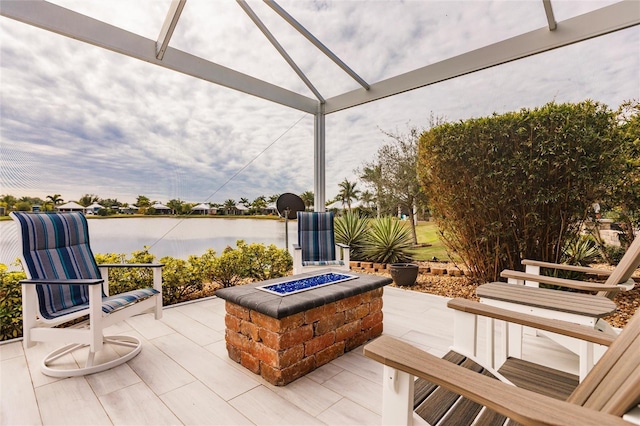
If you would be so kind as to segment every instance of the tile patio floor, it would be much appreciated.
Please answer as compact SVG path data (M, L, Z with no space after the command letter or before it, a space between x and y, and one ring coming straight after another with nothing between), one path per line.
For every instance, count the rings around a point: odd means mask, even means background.
M362 356L361 346L285 387L275 387L228 359L224 339L224 300L213 298L194 303L165 308L162 321L154 321L150 314L136 317L112 327L108 334L133 334L145 340L142 352L128 363L104 372L78 378L57 379L41 375L38 362L54 348L41 343L25 352L20 341L0 345L0 425L100 425L104 424L135 425L187 424L194 425L379 425L381 420L382 365ZM384 333L404 339L437 355L443 355L452 343L453 315L446 307L446 298L389 287L384 289ZM577 358L544 338L526 337L524 359L543 357L551 366L575 373L577 369Z

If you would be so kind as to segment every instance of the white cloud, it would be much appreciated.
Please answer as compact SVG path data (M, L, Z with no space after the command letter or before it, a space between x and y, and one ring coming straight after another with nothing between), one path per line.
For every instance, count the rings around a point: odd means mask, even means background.
M313 116L9 20L0 18L0 193L41 196L60 192L67 201L91 193L132 203L140 193L163 202L176 197L193 202L248 198L277 193L313 190ZM342 179L356 180L353 170L370 160L386 139L379 129L403 132L407 126L427 127L430 113L456 120L538 106L550 101L575 102L591 98L615 107L628 98L640 98L640 38L638 28L634 28L327 116L326 149L327 197L334 196ZM317 2L288 0L279 3L360 75L371 83L547 24L540 2L505 2L339 1ZM306 95L313 96L235 2L217 2L189 0L170 45ZM253 6L325 98L359 86L265 5L251 1ZM57 0L59 4L155 39L170 2L98 2ZM586 10L603 4L553 2L561 16L572 10Z

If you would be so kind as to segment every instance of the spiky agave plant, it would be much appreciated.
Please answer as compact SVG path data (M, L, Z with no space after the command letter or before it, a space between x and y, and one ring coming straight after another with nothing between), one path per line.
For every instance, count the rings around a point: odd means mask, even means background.
M370 261L382 263L397 263L411 261L409 251L412 247L413 243L411 231L405 224L391 217L384 217L372 220L367 239L363 252L366 259Z
M592 237L582 235L577 238L568 241L565 245L562 255L562 262L572 265L587 266L590 264L595 263L601 260L601 256L596 243Z
M340 217L336 218L334 226L335 226L335 238L337 243L345 244L350 246L350 259L355 260L366 260L363 256L363 248L366 243L369 219L361 216L357 213L350 211Z
M602 259L601 254L595 240L589 236L580 235L571 239L566 242L561 256L561 263L570 265L587 266L593 263L596 263ZM559 270L554 270L553 276L561 278L579 280L585 280L585 274L578 272Z

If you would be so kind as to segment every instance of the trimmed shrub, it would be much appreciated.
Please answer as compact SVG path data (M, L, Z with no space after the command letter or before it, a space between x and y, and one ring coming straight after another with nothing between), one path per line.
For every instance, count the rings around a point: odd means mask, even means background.
M279 249L274 245L265 246L261 244L247 244L241 240L237 240L237 250L228 246L218 258L214 250L209 249L201 256L190 255L187 260L170 257L164 257L159 261L165 265L162 269L163 285L163 305L169 305L195 299L203 291L206 283L220 283L224 288L250 281L270 279L287 275L292 267L292 259L287 250ZM23 271L7 272L7 266L0 263L0 341L22 336L21 287L18 281L27 278ZM109 268L110 295L153 285L153 271L148 268ZM153 263L155 258L145 246L144 250L133 252L129 258L124 254L109 253L95 255L97 264L130 263Z
M109 285L109 294L115 294L142 288L153 286L153 271L148 268L110 268L108 273ZM111 253L94 255L97 264L122 263L132 264L141 263L153 263L155 256L148 252L148 247L142 250L133 252L128 260L125 254L119 254Z
M22 336L22 316L21 289L20 280L26 279L26 274L21 271L14 271L8 272L6 265L0 263L0 341L16 338Z
M276 246L272 244L266 246L263 244L253 243L248 245L242 240L238 240L236 244L243 258L243 262L245 266L243 273L243 278L249 278L256 281L261 281L284 276L292 269L293 263L292 257L287 250L280 249Z
M442 240L452 252L460 256L477 279L484 281L495 281L503 269L520 269L521 258L558 262L566 242L575 236L593 203L604 197L605 185L617 171L620 160L615 114L605 106L590 100L577 104L548 104L539 108L436 126L421 135L419 151L419 175L442 235Z
M241 283L245 277L248 269L244 262L244 255L239 251L227 246L223 251L223 253L212 262L211 275L216 283L218 283L225 288L234 286Z

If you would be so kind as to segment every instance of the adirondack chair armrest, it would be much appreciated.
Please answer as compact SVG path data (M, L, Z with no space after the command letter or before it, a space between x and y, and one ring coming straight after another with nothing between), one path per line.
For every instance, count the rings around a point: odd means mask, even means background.
M348 245L340 243L336 243L336 247L337 246L344 249L348 249L351 247Z
M430 354L403 341L384 335L364 346L364 355L389 367L429 381L452 391L523 424L586 425L630 425L618 417L548 397L507 384L459 366Z
M510 278L518 280L524 280L570 288L586 291L626 291L628 287L627 283L616 285L608 285L597 283L592 283L584 281L573 280L527 273L519 271L509 270L503 270L500 275L502 278Z
M448 308L468 313L487 317L555 333L606 346L608 346L612 343L616 336L598 330L591 326L585 326L570 322L553 319L549 319L542 317L523 313L472 301L467 299L457 298L450 300L447 304Z
M103 283L103 279L58 279L54 280L46 279L27 279L18 281L21 284L41 284L74 285L99 285Z
M301 246L296 243L295 243L293 244L292 245L293 249L296 250L301 250Z
M524 259L521 263L526 266L532 266L542 268L579 272L601 276L609 276L615 271L596 268L571 265L546 262L528 259ZM617 284L617 289L621 291L628 291L633 289L635 285L635 281L631 278L625 282ZM603 286L598 286L599 291L603 290ZM532 274L537 276L537 274Z
M529 259L523 259L521 262L522 265L529 266L535 266L543 268L569 271L580 272L605 276L611 275L613 271L589 267L548 262L541 261Z

